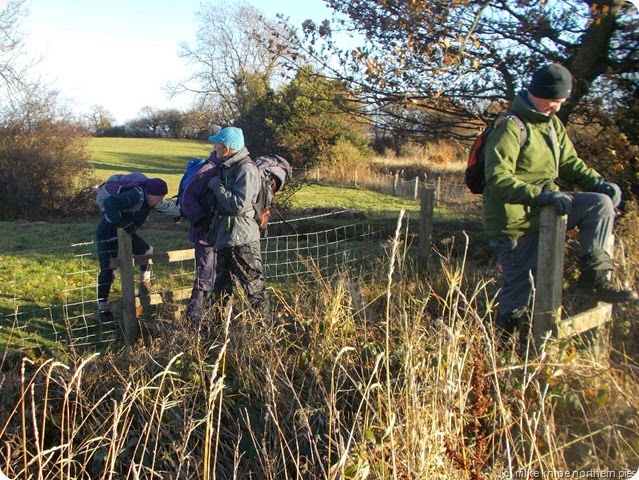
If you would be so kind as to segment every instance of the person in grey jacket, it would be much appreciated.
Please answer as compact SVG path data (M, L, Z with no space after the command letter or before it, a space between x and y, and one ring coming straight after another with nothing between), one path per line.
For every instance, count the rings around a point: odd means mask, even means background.
M207 237L207 242L217 250L215 281L213 287L213 296L226 306L233 293L233 280L236 279L245 292L252 307L261 314L266 321L272 321L270 304L267 295L264 271L260 247L260 236L258 224L254 218L254 208L260 188L260 174L245 145L242 129L227 126L208 139L213 143L216 158L222 162L219 167L220 173L212 178L208 185L215 198L215 212Z

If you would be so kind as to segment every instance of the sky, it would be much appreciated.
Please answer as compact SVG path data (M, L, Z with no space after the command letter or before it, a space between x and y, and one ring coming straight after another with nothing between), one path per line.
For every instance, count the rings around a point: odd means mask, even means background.
M204 0L27 0L28 15L21 21L20 31L24 34L27 56L42 59L34 69L52 89L57 90L77 116L88 113L93 105L100 105L108 110L120 125L137 117L140 110L147 106L160 109L176 108L182 110L189 109L191 98L185 95L169 101L163 88L169 83L174 83L187 78L189 73L187 63L178 57L179 44L185 42L193 45L198 25L196 14ZM271 19L281 12L297 27L308 17L316 21L331 17L331 13L322 0L246 0ZM1 8L7 0L0 0Z

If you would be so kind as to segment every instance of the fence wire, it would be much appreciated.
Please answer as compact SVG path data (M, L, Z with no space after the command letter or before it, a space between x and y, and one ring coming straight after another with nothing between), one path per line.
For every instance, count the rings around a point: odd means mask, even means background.
M93 346L114 341L114 331L103 331L94 320L97 301L97 284L98 264L96 243L91 240L62 246L0 253L0 330L10 351L38 348L48 350L60 348ZM336 270L354 270L367 271L367 265L382 254L382 245L389 233L363 222L317 232L275 236L262 239L262 249L267 281L271 283L310 281L312 276L330 277ZM361 185L355 179L353 185L400 197L418 199L424 189L434 189L436 205L479 205L481 197L470 194L465 185L431 181L417 177L407 181L395 174L379 177L378 182ZM195 273L194 259L165 265L153 265L152 283L157 291L176 290L191 286ZM283 222L271 221L271 225L299 223L325 216L339 215L340 211ZM116 277L111 290L111 300L121 294L119 281ZM318 171L315 180L325 182ZM305 171L305 176L312 180L314 176Z
M0 254L3 263L0 269L0 330L5 343L5 351L21 351L35 349L50 351L60 348L97 346L112 343L116 335L115 331L103 330L94 320L97 303L97 286L98 262L95 242L87 241L66 246L49 248L41 250ZM365 223L356 223L322 231L264 238L261 243L268 283L297 282L318 275L328 279L336 270L365 268L366 263L379 256L384 232ZM154 265L152 281L157 291L174 290L191 286L195 275L194 259L163 265ZM116 298L121 294L119 281L117 277L113 284L110 299Z
M434 189L437 203L441 205L458 205L481 204L481 196L472 194L464 183L453 183L436 178L429 179L417 176L411 179L402 178L399 174L394 175L390 174L380 175L359 180L355 177L351 179L340 177L337 183L343 186L350 186L356 188L364 188L388 195L418 200L423 189ZM319 169L309 170L298 169L294 172L298 177L321 184L331 184L335 176L334 172L323 171Z

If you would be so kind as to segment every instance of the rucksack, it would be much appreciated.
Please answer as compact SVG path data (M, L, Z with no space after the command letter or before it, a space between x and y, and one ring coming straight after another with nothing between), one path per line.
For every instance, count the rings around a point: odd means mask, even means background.
M176 202L179 207L182 203L182 198L186 187L193 176L200 168L206 164L206 160L197 158L192 158L186 165L184 173L179 183L177 197Z
M508 118L512 118L518 125L520 130L520 148L522 148L527 140L527 130L523 121L511 110L502 113L492 122L485 128L475 140L470 150L464 177L465 184L472 193L477 194L482 194L485 186L485 162L484 147L489 134L499 125Z
M96 188L95 196L95 200L101 211L104 211L104 202L106 198L112 195L128 189L144 185L148 179L148 177L142 173L137 172L126 174L114 174L107 178L108 179ZM141 205L144 200L142 197L140 203L131 209L136 211Z
M254 208L254 218L258 225L262 236L267 235L267 227L271 212L273 201L277 192L288 182L292 175L292 170L288 161L279 155L272 154L258 157L254 161L260 173L260 188L256 202L253 206Z

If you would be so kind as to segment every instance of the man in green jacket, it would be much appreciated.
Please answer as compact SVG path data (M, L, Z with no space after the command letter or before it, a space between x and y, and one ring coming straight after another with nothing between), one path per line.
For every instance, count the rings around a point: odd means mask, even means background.
M600 301L614 303L637 300L638 296L634 290L618 289L609 280L613 262L605 247L612 230L616 207L621 203L621 190L616 184L605 181L602 176L579 158L563 124L556 115L570 94L572 86L572 76L566 68L558 64L549 64L536 71L528 88L517 95L510 109L525 124L527 139L520 148L520 123L506 115L487 139L485 148L486 168L486 184L483 194L483 223L491 245L496 251L503 275L503 282L497 298L499 303L497 326L511 335L516 329L527 332L537 259L539 223L541 206L553 205L559 215L567 215L567 228L579 228L579 264L581 272L578 285L581 291ZM556 180L579 187L580 191L561 192Z

